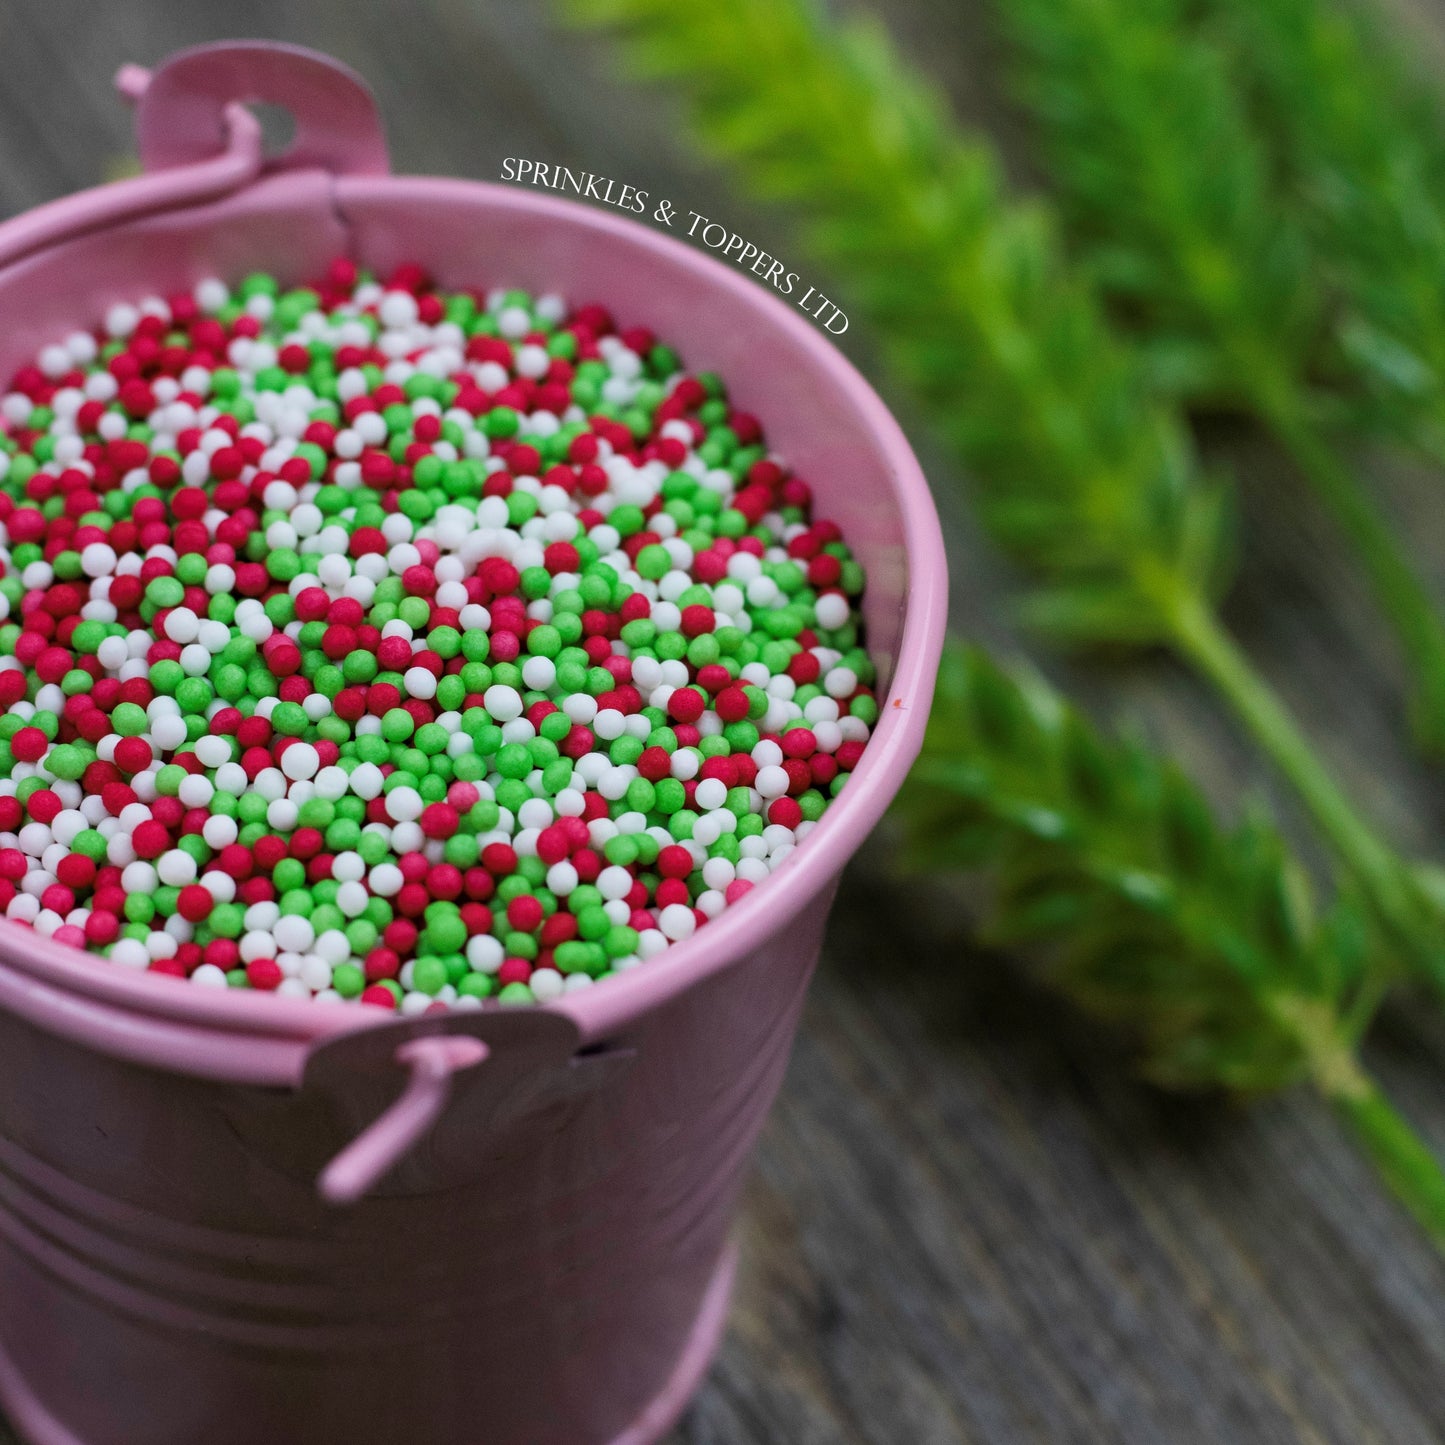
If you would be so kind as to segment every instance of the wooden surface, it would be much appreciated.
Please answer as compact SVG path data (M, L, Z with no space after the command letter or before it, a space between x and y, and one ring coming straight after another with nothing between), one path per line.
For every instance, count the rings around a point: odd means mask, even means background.
M785 1090L765 1136L743 1217L744 1266L731 1330L718 1367L669 1445L1011 1445L1016 1442L1427 1444L1445 1437L1445 1266L1386 1199L1322 1105L1300 1094L1249 1110L1165 1098L1131 1082L1118 1047L1036 990L1016 965L969 948L966 896L889 879L886 838L876 838L848 876ZM748 207L679 147L669 105L616 83L602 45L554 35L533 0L372 0L366 3L143 4L13 0L0 13L0 211L9 213L98 180L128 151L127 122L107 83L120 60L153 61L179 45L244 31L314 44L347 58L374 82L389 121L397 168L496 177L505 154L564 161L646 187L726 221L775 253L797 252L783 220ZM1393 665L1354 576L1275 458L1249 435L1224 430L1209 440L1247 482L1249 541L1230 616L1249 647L1308 721L1332 763L1399 838L1419 846L1443 834L1439 779L1400 760ZM1127 710L1187 758L1224 802L1269 783L1206 698L1167 662L1135 661L1108 673L1057 673L1108 715ZM987 118L1018 140L991 87L995 64L973 6L893 0L887 16L972 120ZM1382 1020L1369 1061L1439 1151L1445 1154L1445 1026L1429 1012L1397 1007ZM891 395L943 499L953 550L956 623L973 634L1008 645L1005 571L987 555L954 499L964 480L941 458L901 399ZM1445 589L1445 535L1438 482L1379 464L1388 493ZM882 383L865 337L854 331L848 349Z

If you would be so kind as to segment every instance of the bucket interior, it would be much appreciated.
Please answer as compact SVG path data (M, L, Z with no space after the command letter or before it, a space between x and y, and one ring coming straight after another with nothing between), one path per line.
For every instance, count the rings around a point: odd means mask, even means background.
M904 437L881 402L811 317L737 270L643 224L545 195L465 180L337 175L313 169L274 173L222 199L105 224L0 266L0 385L50 341L78 327L95 327L112 303L186 290L209 276L233 281L263 269L287 284L305 283L342 254L383 276L405 261L420 264L445 288L518 287L607 306L621 325L645 325L678 350L690 371L717 370L737 407L759 417L768 443L813 488L816 514L838 522L869 579L862 609L884 706L873 739L845 793L781 876L728 911L728 916L639 970L551 1005L575 1018L586 1039L597 1039L787 930L792 915L826 891L892 799L920 745L942 639L947 584L942 545L928 489ZM175 988L172 982L105 966L23 929L0 927L0 1005L120 1055L217 1077L296 1083L311 1040L362 1025L355 1011L317 1010L311 1003ZM90 209L83 195L53 208Z
M94 327L112 302L183 290L210 275L233 281L258 268L296 284L316 275L338 254L384 276L402 262L419 262L443 288L515 287L608 306L621 325L645 325L679 350L689 370L715 370L726 380L734 405L759 416L768 443L814 488L816 512L837 522L869 575L864 610L869 648L886 691L899 653L908 588L905 529L895 429L878 400L796 304L808 287L799 279L792 298L775 296L742 273L633 222L553 198L481 183L420 178L346 177L303 171L273 176L221 201L132 220L49 248L0 270L0 383L53 338L79 326Z

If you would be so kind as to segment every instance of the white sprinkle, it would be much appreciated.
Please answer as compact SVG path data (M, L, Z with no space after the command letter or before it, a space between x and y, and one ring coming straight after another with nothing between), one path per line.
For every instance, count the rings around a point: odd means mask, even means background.
M352 918L360 916L366 909L369 899L366 888L360 882L346 882L341 884L337 891L336 904L343 914Z
M405 691L409 696L423 700L429 700L436 696L438 683L433 673L425 667L418 666L407 669L404 675L403 680ZM495 688L488 691L496 691Z
M675 941L680 941L689 937L695 932L697 925L693 909L684 904L669 904L658 915L659 928L666 938Z
M315 776L320 765L320 758L317 749L309 743L298 741L287 747L281 758L281 769L288 778L295 780L306 780Z
M505 957L503 946L499 940L490 934L477 934L468 941L466 948L466 956L468 963L473 970L481 973L494 974L499 970Z
M483 696L483 705L487 713L497 722L504 723L519 718L523 711L522 699L515 689L509 686L495 684L487 688Z

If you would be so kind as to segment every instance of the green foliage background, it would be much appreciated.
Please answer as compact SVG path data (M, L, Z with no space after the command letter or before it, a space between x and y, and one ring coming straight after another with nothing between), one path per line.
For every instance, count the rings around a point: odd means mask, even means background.
M1408 986L1445 998L1445 906L1434 863L1403 855L1323 764L1307 733L1231 636L1219 613L1236 547L1233 481L1202 468L1193 437L1199 418L1222 410L1248 418L1288 457L1358 558L1409 675L1402 736L1433 757L1445 750L1445 623L1356 459L1365 439L1445 462L1445 146L1437 95L1393 47L1381 17L1338 0L986 0L1049 178L1047 196L1012 195L990 137L967 132L867 7L839 16L805 0L569 0L573 21L610 28L630 74L668 82L685 96L692 138L753 194L784 207L880 342L892 379L909 390L968 468L984 530L1027 580L1020 610L1046 646L1168 649L1200 676L1302 801L1332 862L1327 898L1317 903L1307 873L1262 804L1236 826L1220 822L1179 765L1105 736L1032 674L956 642L947 657L923 756L899 804L913 869L974 871L992 881L988 935L1033 957L1076 1003L1129 1029L1150 1077L1170 1086L1256 1092L1309 1081L1331 1100L1406 1206L1445 1246L1445 1175L1361 1067L1357 1046L1387 991Z

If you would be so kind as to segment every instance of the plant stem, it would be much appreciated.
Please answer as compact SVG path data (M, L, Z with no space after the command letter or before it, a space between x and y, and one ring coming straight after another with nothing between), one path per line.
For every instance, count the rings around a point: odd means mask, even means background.
M1445 1168L1361 1064L1350 1035L1328 1004L1299 994L1280 994L1270 1001L1275 1016L1294 1034L1309 1061L1310 1075L1315 1085L1351 1129L1379 1175L1440 1248L1445 1249ZM1366 994L1378 1000L1375 990L1367 987Z
M1401 866L1395 854L1364 820L1318 758L1276 693L1254 668L1208 606L1193 595L1172 611L1176 644L1184 655L1219 689L1254 738L1296 790L1333 848L1358 877L1390 892L1399 892Z
M1413 720L1418 741L1432 752L1445 752L1445 628L1422 581L1401 552L1399 541L1357 479L1322 435L1298 396L1270 388L1261 392L1261 408L1265 421L1357 551L1408 662L1413 686Z
M1439 913L1413 881L1407 864L1372 828L1326 769L1275 692L1255 670L1205 602L1195 594L1179 602L1172 610L1175 643L1182 655L1216 686L1257 742L1299 794L1325 838L1355 880L1394 951L1445 995L1445 957L1427 942L1438 931Z
M1360 1069L1351 1080L1319 1085L1341 1118L1349 1125L1366 1154L1397 1199L1409 1210L1439 1248L1445 1249L1445 1170L1414 1129L1381 1090L1378 1084Z

